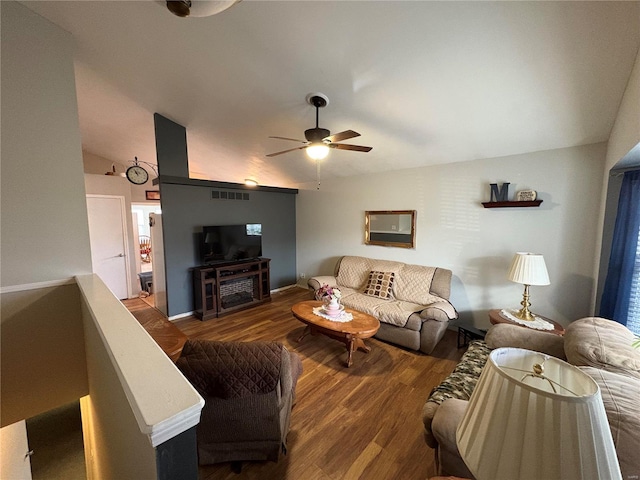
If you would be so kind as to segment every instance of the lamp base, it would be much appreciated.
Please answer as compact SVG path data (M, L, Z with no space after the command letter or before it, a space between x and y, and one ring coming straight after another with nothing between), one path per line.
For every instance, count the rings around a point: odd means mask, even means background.
M523 299L521 303L522 308L513 315L521 320L528 321L532 321L535 319L532 313L530 312L529 307L531 304L529 301L529 285L525 284L524 286Z
M535 317L527 307L521 309L516 312L512 313L514 316L521 320L528 321L534 321Z

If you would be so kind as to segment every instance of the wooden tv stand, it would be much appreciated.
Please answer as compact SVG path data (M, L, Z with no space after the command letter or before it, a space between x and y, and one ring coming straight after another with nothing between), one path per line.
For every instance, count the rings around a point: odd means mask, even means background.
M196 267L193 270L195 315L202 320L220 317L241 310L271 301L270 292L269 264L270 259L263 258L255 260L239 261Z

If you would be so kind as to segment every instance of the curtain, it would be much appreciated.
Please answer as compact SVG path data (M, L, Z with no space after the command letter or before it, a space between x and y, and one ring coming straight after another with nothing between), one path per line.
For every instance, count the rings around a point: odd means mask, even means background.
M620 194L607 275L601 301L600 316L614 320L624 325L632 324L636 328L640 323L640 319L634 318L637 314L638 290L640 286L640 260L638 251L640 227L640 170L624 172Z

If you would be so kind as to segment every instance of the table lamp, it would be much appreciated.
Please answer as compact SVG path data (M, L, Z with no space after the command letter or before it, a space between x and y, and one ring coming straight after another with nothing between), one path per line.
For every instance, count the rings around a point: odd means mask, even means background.
M593 379L577 368L561 360L536 352L515 348L498 348L491 353L472 395L463 418L457 429L456 436L459 452L467 466L477 480L521 480L622 479L614 445L599 387Z
M529 299L529 285L549 285L550 283L548 274L543 256L540 254L521 252L517 252L513 258L508 275L509 280L517 283L524 284L524 288L523 299L521 303L523 308L513 314L514 316L522 320L532 321L534 317L529 309L530 304Z

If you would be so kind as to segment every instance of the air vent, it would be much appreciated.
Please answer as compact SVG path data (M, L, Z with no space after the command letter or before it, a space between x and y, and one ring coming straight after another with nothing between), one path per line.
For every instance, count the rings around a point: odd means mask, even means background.
M232 192L216 190L211 190L211 198L214 200L250 200L250 194L241 192Z

